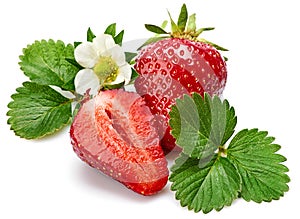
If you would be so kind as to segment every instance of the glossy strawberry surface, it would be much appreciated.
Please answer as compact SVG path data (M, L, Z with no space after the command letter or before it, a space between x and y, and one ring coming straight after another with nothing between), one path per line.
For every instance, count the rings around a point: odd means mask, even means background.
M166 185L168 178L167 162L164 156L162 149L159 144L159 138L155 128L152 126L153 116L149 109L145 104L143 99L138 94L121 90L110 90L106 91L101 91L98 96L84 103L72 123L70 132L73 148L76 153L80 158L91 166L120 182L130 189L142 195L151 195L157 193Z
M140 52L136 60L135 68L139 75L135 82L135 86L137 93L144 97L147 105L156 117L156 124L161 140L161 144L166 154L176 146L175 140L170 133L170 128L168 124L170 110L176 99L181 97L185 94L189 94L196 92L202 95L206 92L212 95L221 95L225 86L227 78L227 73L226 64L223 58L217 50L209 44L201 42L196 42L188 39L168 38L145 46Z

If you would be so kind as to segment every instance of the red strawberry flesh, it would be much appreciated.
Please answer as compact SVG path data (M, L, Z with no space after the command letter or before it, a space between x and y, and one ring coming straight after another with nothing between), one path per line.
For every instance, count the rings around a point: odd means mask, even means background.
M141 97L137 94L120 90L101 91L98 96L88 101L81 107L72 124L71 129L71 137L74 150L80 158L93 167L98 169L126 186L136 192L145 195L151 195L156 193L162 189L166 184L168 179L168 174L167 163L162 150L159 144L159 138L155 129L152 125L153 116Z

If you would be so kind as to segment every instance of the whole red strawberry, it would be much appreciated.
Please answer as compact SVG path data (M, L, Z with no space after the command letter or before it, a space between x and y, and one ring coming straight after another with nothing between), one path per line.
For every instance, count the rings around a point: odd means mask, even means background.
M195 18L195 14L191 15L187 23L188 16L185 4L182 6L177 25L171 18L172 33L168 33L161 28L154 25L145 25L147 29L158 34L164 34L169 36L151 38L141 50L136 60L135 68L139 76L135 81L135 86L137 93L144 97L147 105L156 117L156 124L161 140L161 144L166 154L176 146L174 137L170 134L170 128L168 124L169 118L169 112L176 99L181 97L185 94L189 94L196 92L202 95L206 92L212 95L221 95L226 84L227 74L226 64L223 58L217 49L222 50L227 50L223 48L198 37L204 31L211 30L214 28L202 28L196 31Z
M121 90L109 90L102 91L94 98L85 102L81 107L72 124L70 132L73 148L79 157L93 167L122 183L127 187L140 194L147 195L152 195L159 191L166 185L168 178L167 162L164 156L163 151L159 144L159 138L155 129L152 125L153 116L145 104L143 99L138 94Z

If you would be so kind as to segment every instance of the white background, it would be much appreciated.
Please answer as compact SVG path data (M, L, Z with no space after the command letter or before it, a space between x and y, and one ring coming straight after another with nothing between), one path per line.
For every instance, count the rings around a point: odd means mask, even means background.
M160 194L150 197L144 197L134 193L118 183L92 169L76 157L71 147L68 127L54 136L39 140L28 141L15 136L6 123L7 104L11 101L10 96L27 79L20 70L18 64L22 49L36 40L47 39L62 40L67 43L85 40L87 27L91 27L95 33L102 33L108 24L117 22L119 30L125 29L125 41L153 36L144 29L143 23L160 24L167 16L167 7L176 18L183 1L174 0L128 1L94 1L88 0L74 1L53 0L49 1L19 0L1 1L0 14L1 29L0 52L1 73L0 86L1 92L0 119L0 218L6 219L27 218L156 218L299 218L298 204L300 195L299 162L299 97L299 52L300 46L299 22L300 18L299 7L296 0L253 0L249 1L219 0L186 0L189 11L198 13L198 26L215 26L216 30L205 34L204 37L229 49L225 55L229 58L228 65L228 82L223 96L235 107L238 118L237 130L245 128L258 128L262 130L268 130L269 134L276 137L276 143L282 145L280 152L289 159L285 163L290 169L290 191L278 201L260 204L239 199L234 202L231 207L226 207L220 212L213 211L205 216L202 212L197 214L182 207L169 189L169 183Z

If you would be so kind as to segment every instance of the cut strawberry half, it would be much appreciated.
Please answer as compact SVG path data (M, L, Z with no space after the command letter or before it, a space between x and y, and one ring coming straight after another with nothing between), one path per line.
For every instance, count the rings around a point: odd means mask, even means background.
M141 97L138 94L121 90L110 90L106 91L102 91L93 99L86 101L80 109L72 124L70 133L74 150L79 157L91 166L122 183L127 187L140 194L147 195L152 195L159 191L166 185L168 178L167 162L160 146L158 134L152 124L153 116Z

